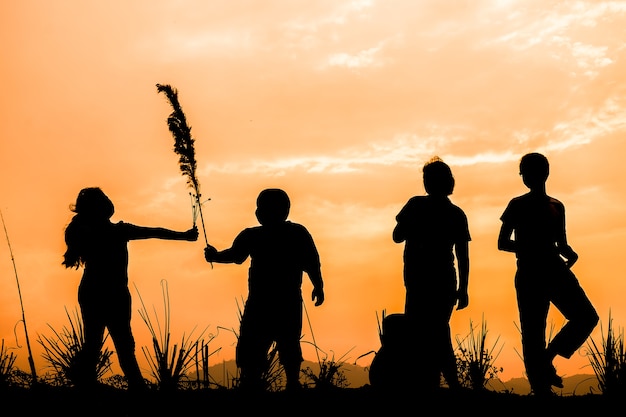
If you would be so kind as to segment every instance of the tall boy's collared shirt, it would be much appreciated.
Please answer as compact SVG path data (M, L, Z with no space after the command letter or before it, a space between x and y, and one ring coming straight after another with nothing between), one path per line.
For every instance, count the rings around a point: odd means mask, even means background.
M270 226L258 226L245 229L235 238L231 249L239 264L249 257L251 258L248 283L250 296L261 295L271 297L281 298L283 294L300 294L302 282L303 273L320 269L320 257L311 235L304 226L290 221Z
M565 209L563 204L556 199L545 195L537 195L529 193L513 198L507 206L501 217L502 221L511 227L514 231L516 246L516 258L521 261L530 260L537 262L541 259L553 259L559 256L556 241L565 241Z

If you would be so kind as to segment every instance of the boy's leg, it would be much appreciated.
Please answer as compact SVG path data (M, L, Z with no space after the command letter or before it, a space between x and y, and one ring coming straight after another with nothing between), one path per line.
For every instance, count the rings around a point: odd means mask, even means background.
M599 320L598 314L583 290L580 286L577 279L570 269L563 270L558 278L557 284L553 291L552 300L553 303L568 321L564 327L558 332L548 346L547 350L549 360L552 360L557 354L566 358L570 358L573 354L585 341L591 333L597 324Z
M443 356L443 343L449 335L444 333L442 329L447 329L447 320L442 315L442 300L434 298L435 291L422 288L411 289L407 286L405 304L405 328L398 336L399 340L395 344L400 348L393 354L400 355L393 362L406 362L398 385L403 385L421 392L434 392L440 388Z
M268 354L274 339L273 317L265 300L248 297L240 323L240 330L236 350L236 363L241 373L240 378L240 389L254 391L263 391L268 388L263 374L268 370L269 362Z
M445 327L446 329L442 338L442 348L443 346L441 362L443 375L449 388L453 390L459 389L460 385L457 368L456 358L450 335L450 327L448 323Z
M283 363L282 359L281 362L285 370L286 380L286 390L291 391L298 390L302 388L300 381L301 361L291 360L287 360Z
M300 342L302 331L302 309L301 305L294 305L292 309L288 314L288 318L284 317L277 329L276 347L277 347L280 362L285 371L286 381L286 389L292 391L302 388L300 381L300 373L303 360L302 350Z
M541 282L540 277L523 275L518 271L516 278L516 292L520 322L523 357L527 376L533 392L540 395L548 393L551 389L546 375L548 371L545 359L545 335L549 305L548 297L544 295L544 289L533 284L528 281Z

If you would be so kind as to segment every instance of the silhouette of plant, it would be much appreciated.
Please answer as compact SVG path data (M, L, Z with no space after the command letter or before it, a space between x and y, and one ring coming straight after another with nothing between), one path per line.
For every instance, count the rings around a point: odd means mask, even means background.
M626 394L626 352L624 348L624 334L622 329L616 334L613 328L612 319L610 312L609 313L608 325L605 337L601 329L602 337L601 347L590 337L587 343L589 354L589 360L598 381L601 392L606 395L615 396Z
M0 350L0 389L5 388L11 385L13 375L15 370L14 366L16 358L16 356L13 352L9 353L6 349L4 339L2 339Z
M284 387L285 373L284 368L280 362L279 359L276 343L274 341L269 351L265 369L262 375L262 380L267 391L272 392L280 391Z
M174 391L180 388L184 388L190 381L188 373L197 358L195 354L199 351L205 352L203 347L209 344L201 338L205 331L192 340L193 330L188 338L183 334L180 345L171 344L170 321L170 308L167 281L162 281L164 309L163 329L155 311L155 317L156 327L153 323L140 295L141 308L139 314L148 328L152 336L152 355L147 347L141 347L148 362L152 376L155 378L157 389L164 391Z
M213 355L221 350L221 347L218 348L212 351L209 350L209 342L213 340L218 334L210 334L208 343L201 339L200 343L196 344L193 363L195 370L195 382L192 380L190 384L194 386L198 389L203 388L210 388L211 386L215 386L219 388L225 388L216 382L209 372L209 358ZM219 333L219 326L218 331Z
M14 271L20 303L22 317L21 321L23 325L24 329L28 358L31 374L31 384L37 383L38 379L31 348L30 339L27 327L25 313L19 278L18 278L16 262L13 253L4 217L0 209L0 219L2 222L5 235Z
M319 348L316 342L306 305L303 302L303 307L311 333L312 340L311 344L315 347L319 368L318 374L311 367L307 367L301 371L305 378L305 385L307 388L309 380L313 385L317 389L347 388L349 384L345 375L341 368L345 361L346 356L352 349L345 354L336 361L333 353L333 358L329 360L328 355ZM319 351L325 354L324 358L320 359Z
M486 389L487 383L491 380L497 378L498 373L502 372L503 368L495 366L495 362L503 347L502 344L496 354L494 354L500 338L498 336L491 347L487 347L487 325L483 316L480 332L476 333L475 328L470 319L470 332L465 338L461 339L457 336L457 367L461 384L463 386L477 391Z
M80 385L83 381L84 370L81 362L85 339L82 320L77 310L74 311L74 319L65 308L66 314L69 321L69 326L65 326L59 331L55 330L49 323L48 327L53 331L53 336L38 335L38 341L44 350L42 356L51 366L53 371L47 375L48 382L53 385ZM111 370L111 357L113 352L103 346L109 335L105 333L96 365L96 381L102 381L106 372Z
M317 373L310 367L307 367L301 371L305 378L305 382L304 386L307 388L310 382L315 389L324 389L345 388L349 387L349 383L345 374L341 368L345 362L344 355L337 361L333 358L329 360L327 355L323 358L318 360L319 369Z
M280 362L279 359L276 343L273 342L269 350L263 372L261 376L261 384L264 391L275 392L279 391L284 387L285 373L284 368ZM232 388L239 388L241 380L240 370L238 367L237 375L232 378ZM242 304L245 302L242 300L241 304L236 300L238 317L240 325L243 315L243 309ZM235 330L231 330L238 340L240 335Z

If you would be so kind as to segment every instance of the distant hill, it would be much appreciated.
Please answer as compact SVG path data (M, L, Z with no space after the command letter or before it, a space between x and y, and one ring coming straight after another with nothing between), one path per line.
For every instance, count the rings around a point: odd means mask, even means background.
M559 388L553 387L553 391L558 394L564 396L592 394L601 394L596 376L591 374L578 374L570 377L564 377L563 382L564 388ZM498 380L490 382L489 389L496 391L507 391L514 394L525 395L529 394L530 390L529 381L525 378L513 378L505 382Z
M225 387L231 387L233 378L237 377L237 368L234 360L229 360L209 366L209 372L212 382ZM359 388L369 384L368 368L363 367L346 363L342 363L340 370L346 378L346 388ZM311 361L304 361L301 367L302 370L310 369L314 374L319 375L319 363Z
M563 396L594 394L601 394L596 376L591 374L578 374L572 376L563 378L564 388L553 388L556 393ZM237 377L237 368L234 360L230 360L215 364L209 367L209 373L213 382L226 387L231 387L233 378ZM347 363L342 363L340 370L346 378L347 388L358 388L369 385L369 368ZM527 378L513 378L507 381L494 380L490 381L487 387L489 390L499 392L507 392L520 395L526 395L530 393L530 387ZM308 361L304 361L301 368L302 370L309 369L315 374L319 374L319 366L317 362Z

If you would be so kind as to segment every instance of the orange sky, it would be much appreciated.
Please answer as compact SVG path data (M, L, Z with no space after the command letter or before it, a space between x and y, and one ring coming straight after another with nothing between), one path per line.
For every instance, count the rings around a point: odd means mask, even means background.
M403 311L402 248L390 239L396 215L410 196L423 193L420 166L435 154L450 164L458 182L452 200L467 212L471 235L470 307L452 314L452 333L462 337L485 316L490 341L504 345L497 362L505 379L523 375L513 279L514 255L496 251L499 217L510 199L526 191L518 176L518 159L528 151L543 151L552 162L547 191L566 204L568 237L581 259L573 268L602 318L593 338L599 342L611 311L615 328L626 325L625 284L622 260L626 245L625 134L626 128L626 3L594 1L306 1L115 1L99 2L27 0L0 4L0 73L4 82L0 99L0 203L16 264L35 363L41 374L47 370L36 337L69 324L64 311L77 309L76 294L81 272L62 268L63 230L73 214L67 209L83 186L101 186L117 206L113 220L184 230L192 225L190 201L165 120L171 109L155 83L175 86L196 140L199 179L207 202L203 209L209 243L225 249L241 229L256 224L254 205L257 192L266 187L283 187L292 198L291 219L309 227L322 257L327 302L319 308L310 303L311 284L307 279L302 287L315 341L331 357L352 360L379 347L377 315ZM173 341L200 329L238 328L237 301L246 296L247 265L208 265L203 258L204 238L196 242L143 241L130 243L130 278L135 310L140 307L135 285L148 307L162 310L161 280L168 280ZM28 369L16 279L8 246L3 235L0 247L0 335L18 356L17 366ZM212 361L232 360L236 338L231 332L220 330L211 345L221 350ZM556 359L559 374L593 373L583 351L568 361ZM137 313L132 317L140 361L146 366L140 348L152 344L145 325ZM556 329L564 323L560 314L549 315ZM304 340L312 341L311 329L305 321ZM305 357L315 360L314 352L305 343ZM369 365L371 354L357 363Z

